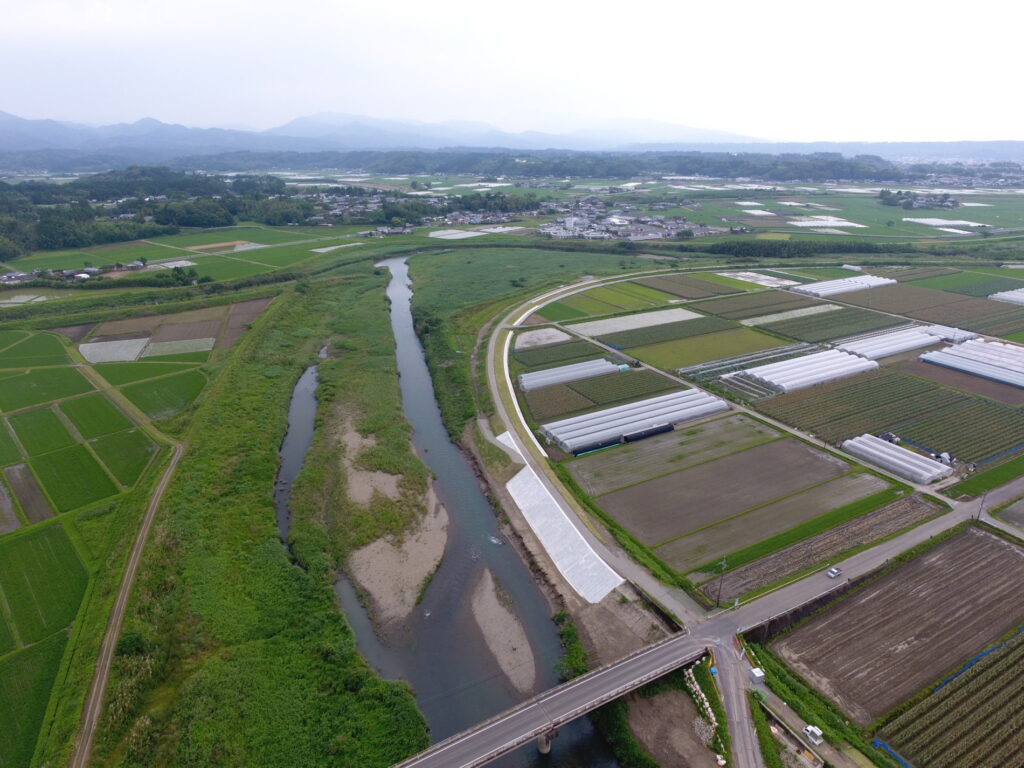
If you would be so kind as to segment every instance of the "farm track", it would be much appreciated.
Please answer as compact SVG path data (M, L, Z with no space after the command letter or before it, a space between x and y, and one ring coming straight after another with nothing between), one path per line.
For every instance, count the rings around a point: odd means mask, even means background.
M114 654L137 569L159 505L173 475L184 453L185 445L179 442L173 442L174 453L149 502L130 554L107 626L93 679L82 714L82 724L70 764L70 768L86 768L90 758L94 735L102 708Z

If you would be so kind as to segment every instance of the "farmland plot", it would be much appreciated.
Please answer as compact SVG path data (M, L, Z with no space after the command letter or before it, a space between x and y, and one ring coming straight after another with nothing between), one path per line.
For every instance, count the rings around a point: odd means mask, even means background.
M724 318L712 317L702 317L678 322L619 332L598 337L598 340L607 345L619 349L641 346L692 337L737 327L734 322Z
M680 339L626 349L626 353L656 367L666 370L672 370L714 360L731 357L780 346L785 343L779 339L748 328L735 328L688 338Z
M780 440L600 496L599 504L638 539L648 545L655 545L710 525L805 488L845 474L851 468L848 464L791 438Z
M25 368L35 366L43 366L66 365L71 362L59 337L48 333L35 333L0 352L0 368Z
M152 419L162 419L179 412L191 404L205 385L206 379L201 372L195 370L125 386L121 392Z
M963 461L978 463L1015 451L1024 446L1024 414L1019 410L989 401L979 399L957 407L949 408L933 415L900 427L899 433L901 437L934 453L948 452Z
M670 294L676 297L686 299L699 299L719 295L737 293L756 286L739 287L740 283L725 285L684 275L677 274L639 279L634 282L647 287Z
M14 414L9 418L9 422L29 456L35 456L75 444L75 440L52 408L41 408Z
M7 411L15 410L70 396L92 391L92 385L75 368L43 368L0 379L0 409Z
M882 369L852 378L824 384L758 402L756 407L770 416L833 443L867 432L875 434L903 423L926 416L952 405L967 402L970 398L965 394L916 378Z
M653 371L643 369L611 374L569 383L569 387L598 405L608 405L662 393L668 390L685 388L672 380Z
M139 428L100 437L91 443L93 449L106 466L122 485L127 486L134 485L156 451L156 444Z
M863 727L867 725L988 646L1017 625L1024 614L1024 590L1019 589L1024 577L1024 550L988 532L969 528L839 601L772 643L773 651Z
M565 364L585 358L599 356L605 351L585 341L573 341L569 342L522 350L517 350L513 352L514 359L523 365L531 368L546 366L553 364Z
M69 511L115 494L118 490L103 469L82 444L33 458L30 463L40 482L59 512Z
M30 766L32 756L68 638L66 633L57 633L43 641L0 659L0 709L5 715L0 721L0 754L9 766ZM9 713L17 713L17 717L5 716Z
M866 269L871 274L886 277L902 282L907 282L946 275L958 274L959 270L948 267L881 267Z
M779 432L742 414L735 414L652 437L643 441L621 445L614 449L580 457L567 465L571 473L585 490L593 496L709 461L777 439L781 436Z
M1003 768L1024 763L1024 734L1018 726L1024 714L1024 696L1020 696L1020 682L1024 673L1024 636L1019 635L1005 645L979 660L967 670L884 727L884 732L902 755L929 768Z
M100 392L83 397L63 401L59 407L75 426L82 437L88 439L129 428L132 423Z
M904 319L883 314L855 308L843 308L835 311L794 318L777 322L771 322L760 325L764 329L805 342L819 342L900 325L907 324Z
M823 305L822 301L799 294L780 291L766 291L746 295L699 302L692 305L694 309L730 319L738 320L761 315Z

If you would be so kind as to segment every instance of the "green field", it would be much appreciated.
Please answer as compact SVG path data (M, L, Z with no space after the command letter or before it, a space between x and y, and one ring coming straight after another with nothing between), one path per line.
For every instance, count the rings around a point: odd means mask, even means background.
M173 373L177 373L189 370L189 366L171 362L151 362L148 357L145 362L131 362L101 363L96 365L95 369L111 384L115 386L144 380ZM205 352L200 354L209 355Z
M23 339L28 335L28 331L8 330L0 330L0 349L5 349L10 346Z
M1024 411L983 399L979 399L962 405L949 408L930 416L900 427L898 432L902 438L934 453L948 452L962 461L979 463L1024 447Z
M0 465L4 465L14 463L21 459L21 454L6 424L0 421Z
M1024 288L1024 280L1005 275L997 277L987 274L969 271L934 277L913 281L911 285L945 291L980 298L984 298L994 293Z
M202 373L196 370L192 370L162 378L125 386L121 389L122 393L152 419L162 419L181 411L193 402L206 383L206 379Z
M50 401L91 391L93 387L78 370L71 368L45 368L31 371L0 379L0 410L10 411L28 407Z
M672 389L683 389L684 387L666 377L646 369L616 373L575 382L568 385L574 390L598 405L605 405L664 393Z
M161 355L144 358L144 362L148 364L163 362L180 363L203 363L207 361L211 352L207 351L197 351L195 352L188 352L169 355Z
M0 766L19 768L30 764L36 743L68 638L66 633L61 632L16 653L0 658L0 713L5 713L0 719Z
M269 245L288 243L311 239L309 235L288 229L273 229L256 226L239 226L205 230L196 232L152 238L151 242L183 248L218 243L236 241L245 241Z
M699 363L741 355L782 345L784 341L748 328L735 328L686 339L681 339L628 349L628 354L658 368L669 370L695 365Z
M118 490L103 469L83 445L79 444L31 460L30 464L41 485L59 513L68 511L116 494Z
M132 425L128 418L101 393L95 393L81 398L76 398L62 402L59 407L85 439L89 439L126 429Z
M619 349L649 345L673 340L693 337L737 327L736 323L728 319L716 317L700 317L673 323L669 323L613 333L598 337L600 342Z
M593 357L599 357L603 354L604 350L586 341L571 341L531 348L513 352L514 359L526 367L535 367L544 366L556 363L567 363Z
M72 445L75 440L52 408L42 408L13 414L8 421L29 456L35 456Z
M146 467L157 448L151 439L142 431L137 428L95 439L91 444L92 448L123 486L132 486Z
M17 634L23 646L36 642L67 626L77 613L88 578L86 571L64 529L59 525L53 525L18 536L0 538L0 586L10 608Z
M764 329L804 342L820 342L893 326L906 324L907 321L901 318L857 308L843 308L835 311L795 318L763 325Z
M66 365L71 362L60 339L56 335L45 333L37 333L10 346L0 352L0 368L24 368L38 366Z

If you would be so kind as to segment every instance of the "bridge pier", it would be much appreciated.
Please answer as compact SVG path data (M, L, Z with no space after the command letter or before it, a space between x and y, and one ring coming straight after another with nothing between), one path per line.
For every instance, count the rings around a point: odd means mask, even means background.
M558 734L558 729L553 729L540 735L537 740L537 745L539 753L545 755L550 753L552 745L552 741Z

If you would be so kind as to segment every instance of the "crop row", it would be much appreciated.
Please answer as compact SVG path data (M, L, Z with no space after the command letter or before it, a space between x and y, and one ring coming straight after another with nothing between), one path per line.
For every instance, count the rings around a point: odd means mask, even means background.
M1016 409L987 400L979 399L960 407L948 409L900 428L900 436L936 452L946 451L965 461L978 462L1001 454L1024 443L1024 413Z
M613 333L598 338L603 343L619 349L624 349L692 337L736 327L736 323L727 319L716 317L701 317L669 323Z
M584 341L571 341L562 343L532 348L514 352L514 358L527 367L537 367L554 363L567 362L590 356L599 356L600 349Z
M695 309L723 317L737 320L772 313L820 305L818 301L802 295L780 291L766 291L729 298L703 302L693 305Z
M678 384L670 379L655 372L646 370L616 373L575 382L569 385L571 389L596 404L603 405L629 399L637 398L675 388L679 388Z
M683 275L666 275L633 281L640 285L655 289L683 299L699 299L719 295L738 293L741 289L734 287L722 285L709 281Z
M802 317L762 326L764 329L802 341L811 342L818 342L898 325L905 323L904 319L867 310L852 308L843 308L841 310Z

